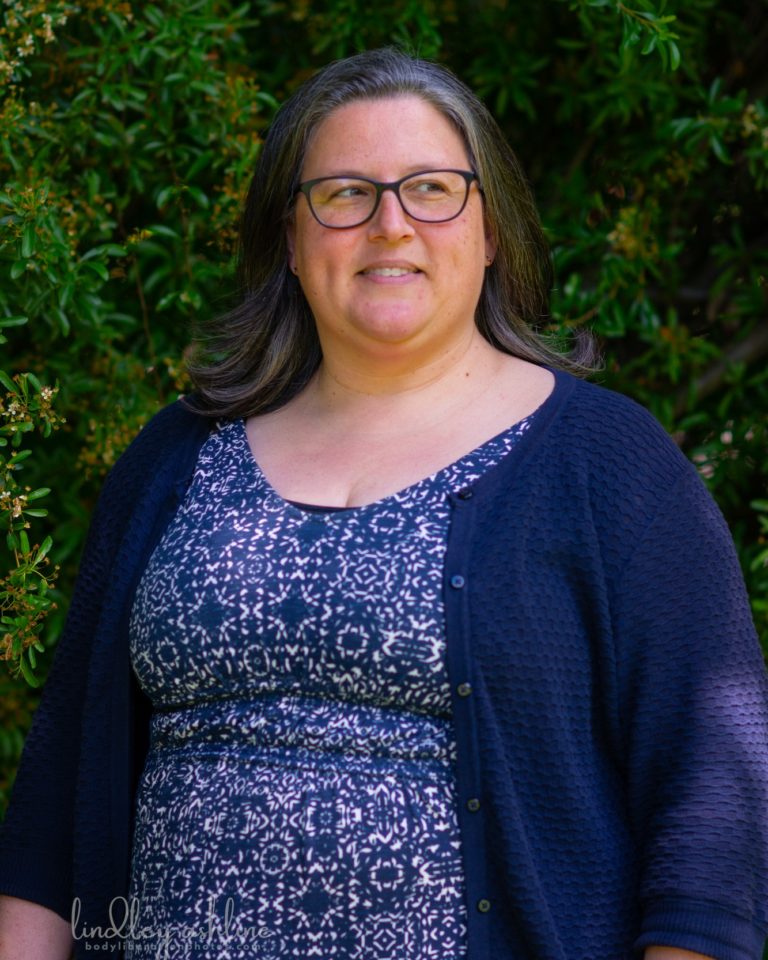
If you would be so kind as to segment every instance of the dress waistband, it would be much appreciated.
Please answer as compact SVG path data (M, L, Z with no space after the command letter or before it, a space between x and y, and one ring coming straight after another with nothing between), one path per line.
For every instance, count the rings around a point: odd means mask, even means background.
M151 751L181 750L201 754L227 753L234 750L241 754L257 751L264 758L266 752L277 747L283 760L287 749L293 749L297 759L304 762L312 758L321 763L333 762L334 757L348 766L350 759L416 761L438 769L452 765L456 760L450 719L378 707L297 695L272 694L248 698L209 700L192 705L154 709L151 725Z

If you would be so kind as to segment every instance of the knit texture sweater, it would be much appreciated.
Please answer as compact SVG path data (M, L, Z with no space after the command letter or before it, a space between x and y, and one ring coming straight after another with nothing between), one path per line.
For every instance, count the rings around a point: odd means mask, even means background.
M721 515L692 466L649 414L626 398L558 372L554 391L512 452L471 487L450 495L452 513L444 578L447 654L457 752L458 814L466 882L469 960L628 960L653 943L681 947L724 960L759 960L768 924L768 685L733 544ZM191 477L209 423L177 403L158 414L121 458L106 482L89 534L69 616L24 752L0 841L0 892L32 900L70 919L76 902L76 957L93 957L93 946L120 942L120 898L127 895L134 791L146 755L149 705L130 670L126 626L136 583Z

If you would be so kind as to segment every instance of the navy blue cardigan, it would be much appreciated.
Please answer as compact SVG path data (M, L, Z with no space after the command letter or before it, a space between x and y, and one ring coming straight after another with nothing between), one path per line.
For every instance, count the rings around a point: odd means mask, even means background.
M510 456L472 487L451 495L452 515L444 581L448 664L458 756L458 810L466 883L470 960L628 960L652 943L682 947L724 960L758 960L768 927L768 686L735 553L722 517L694 470L649 413L624 397L558 372L555 390ZM109 902L127 895L133 796L146 752L150 704L135 682L128 659L126 615L138 577L182 496L210 423L176 403L156 416L113 468L96 509L66 627L25 749L0 841L0 891L46 905L67 919L79 897L77 957L93 957L85 945L121 941L109 925Z

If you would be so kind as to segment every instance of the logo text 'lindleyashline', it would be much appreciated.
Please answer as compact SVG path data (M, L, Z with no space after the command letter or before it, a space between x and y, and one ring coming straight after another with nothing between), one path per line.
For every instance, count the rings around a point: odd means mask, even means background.
M162 948L162 953L156 953L155 957L168 957L171 944L187 941L213 942L214 938L228 942L252 943L274 936L274 932L263 926L240 926L235 920L235 905L232 896L225 900L223 917L216 913L216 897L209 897L206 922L199 926L181 923L142 925L140 919L141 909L140 898L115 897L109 904L109 925L105 927L81 925L82 904L80 898L76 897L72 901L71 928L74 940L154 942L155 948Z

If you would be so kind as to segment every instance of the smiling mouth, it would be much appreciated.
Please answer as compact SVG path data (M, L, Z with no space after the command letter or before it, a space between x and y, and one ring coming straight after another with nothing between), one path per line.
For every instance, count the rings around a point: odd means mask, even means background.
M399 277L422 272L416 268L378 267L380 268L372 268L361 271L362 275L370 275L386 277Z

